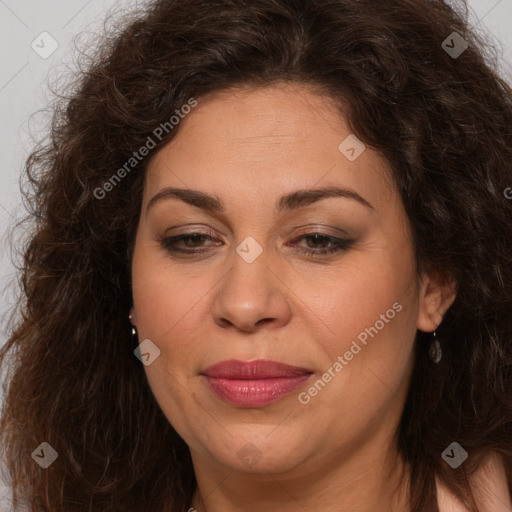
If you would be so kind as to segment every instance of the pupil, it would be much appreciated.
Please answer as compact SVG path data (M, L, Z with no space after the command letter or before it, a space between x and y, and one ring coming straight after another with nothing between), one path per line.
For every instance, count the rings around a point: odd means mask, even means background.
M193 243L192 244L196 243L200 241L200 239L204 237L204 235L196 234L194 234L189 237L189 242Z
M323 235L315 234L309 239L314 243L312 244L320 243L320 245L322 245L321 242L323 239Z

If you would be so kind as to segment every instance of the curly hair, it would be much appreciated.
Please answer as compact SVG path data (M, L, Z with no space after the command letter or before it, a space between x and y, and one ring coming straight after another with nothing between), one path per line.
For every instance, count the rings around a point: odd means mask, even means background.
M152 156L177 134L179 126L169 130L169 119L193 98L242 86L261 87L283 82L309 85L338 102L354 134L388 160L411 226L418 272L437 272L455 279L459 291L438 332L444 341L445 357L434 367L417 331L413 373L396 440L397 448L411 467L410 501L413 512L437 512L435 474L474 512L478 511L469 480L487 453L498 452L505 461L508 485L512 487L512 203L505 192L512 184L512 89L499 75L491 45L469 27L466 3L458 10L439 0L159 0L118 21L99 38L91 60L77 75L70 92L57 100L49 137L32 151L25 165L26 186L24 190L32 231L23 248L18 319L0 353L0 361L6 368L0 441L13 492L13 508L25 503L31 512L103 511L186 512L197 484L188 447L159 409L130 341L131 259L141 205L145 171ZM45 440L58 452L58 463L43 471L31 458L32 451ZM457 469L448 468L440 454L455 439L471 456ZM160 125L166 127L149 157L120 171ZM456 31L469 45L461 55L449 55L442 43ZM122 180L106 186L116 172Z

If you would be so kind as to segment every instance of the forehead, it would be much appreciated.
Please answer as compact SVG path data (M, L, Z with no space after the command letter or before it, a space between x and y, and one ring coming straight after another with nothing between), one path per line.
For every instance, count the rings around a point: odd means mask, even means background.
M339 108L331 98L314 93L309 87L285 84L266 88L229 90L200 99L198 104L181 122L175 138L157 153L148 166L144 199L146 203L162 188L172 186L205 190L221 197L231 197L260 198L281 195L292 190L335 185L362 191L376 203L385 204L395 192L387 163L379 154L357 142ZM357 152L355 160L347 159L346 146L354 146Z

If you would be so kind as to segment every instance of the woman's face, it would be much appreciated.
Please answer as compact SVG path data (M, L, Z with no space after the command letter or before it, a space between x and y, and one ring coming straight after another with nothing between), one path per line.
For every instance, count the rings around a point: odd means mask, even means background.
M296 84L218 94L202 101L182 120L177 136L153 158L148 167L133 260L133 321L137 326L148 364L144 366L152 390L165 416L190 447L195 466L257 472L308 472L364 452L367 460L380 457L390 444L403 408L412 365L415 330L434 331L449 303L434 279L417 279L407 218L383 157L355 140L343 118L328 99ZM265 359L299 368L295 371L270 364L253 367L242 363ZM334 187L345 191L320 196L316 191ZM235 360L243 362L210 370L213 364ZM172 194L170 188L193 192ZM188 239L171 238L196 233ZM321 250L339 248L324 255Z

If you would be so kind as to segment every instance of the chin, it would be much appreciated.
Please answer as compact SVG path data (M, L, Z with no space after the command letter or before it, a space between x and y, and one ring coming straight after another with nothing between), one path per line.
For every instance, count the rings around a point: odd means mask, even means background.
M240 435L233 432L233 437L229 436L221 446L217 446L210 440L208 446L211 452L211 456L220 463L236 471L255 473L284 473L293 469L302 463L306 455L304 451L305 441L298 439L293 443L290 435L286 435L286 444L283 438L277 436L273 438L268 432L272 432L273 426L267 432L255 435Z

